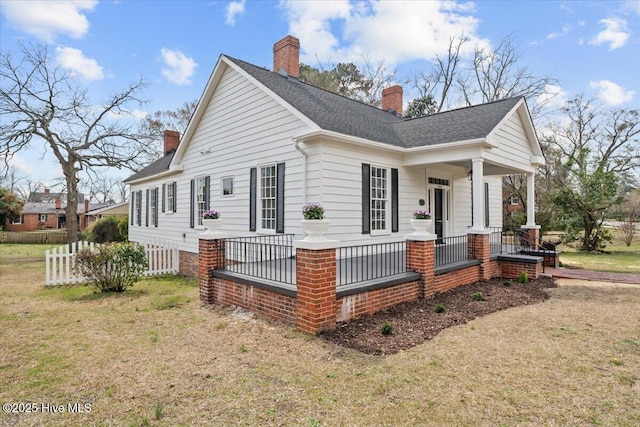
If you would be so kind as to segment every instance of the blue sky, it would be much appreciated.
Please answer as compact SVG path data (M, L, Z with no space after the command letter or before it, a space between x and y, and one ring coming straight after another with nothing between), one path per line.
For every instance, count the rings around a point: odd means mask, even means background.
M158 110L175 109L184 102L200 96L220 54L224 53L260 66L272 67L272 44L289 33L301 40L301 61L313 65L317 60L358 62L364 53L374 60L384 58L387 64L397 67L399 79L420 68L427 69L435 55L444 53L450 37L465 33L477 44L494 46L510 33L522 52L521 63L537 74L553 76L560 84L549 88L557 104L580 93L615 108L640 108L640 1L479 1L473 2L423 1L230 1L42 1L0 0L0 46L3 51L14 50L18 41L47 43L57 64L72 71L98 102L109 92L120 90L143 76L149 84L142 97L150 101L135 113L140 117ZM19 173L47 182L59 175L59 167L39 148L17 154L11 162ZM405 91L405 103L412 97Z

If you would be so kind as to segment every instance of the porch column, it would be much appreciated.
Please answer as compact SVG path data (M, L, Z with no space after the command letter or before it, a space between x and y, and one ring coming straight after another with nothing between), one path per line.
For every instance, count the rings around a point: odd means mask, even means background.
M527 216L527 220L526 224L528 227L532 227L536 225L535 218L535 174L529 173L527 176L527 210L526 214Z
M472 161L472 201L473 205L472 230L484 230L484 216L485 208L484 204L483 165L484 160L481 158L474 158Z
M421 273L419 296L420 299L436 294L434 285L436 257L435 248L435 242L437 238L436 234L418 235L405 235L406 243L406 267L407 271L413 271Z
M334 329L336 325L336 309L337 305L336 294L337 265L336 254L337 241L326 240L322 242L295 241L294 246L296 250L296 326L297 330L315 335L324 330Z
M223 233L212 233L208 234L204 233L199 236L198 270L200 299L202 303L209 304L213 304L216 302L215 293L214 279L212 275L212 270L224 267L225 259L225 240L228 236Z

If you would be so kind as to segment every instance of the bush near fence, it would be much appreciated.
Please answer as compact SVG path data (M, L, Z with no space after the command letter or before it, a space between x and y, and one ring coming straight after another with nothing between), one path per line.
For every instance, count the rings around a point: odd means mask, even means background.
M67 237L66 231L46 231L24 232L0 232L0 243L36 244L62 244L66 243Z

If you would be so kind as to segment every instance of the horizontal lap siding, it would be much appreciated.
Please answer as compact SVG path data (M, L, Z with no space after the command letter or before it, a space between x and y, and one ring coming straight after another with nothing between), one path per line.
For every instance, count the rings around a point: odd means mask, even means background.
M162 183L177 181L177 213L159 212L159 228L130 226L130 235L132 240L160 239L178 243L182 251L198 253L198 235L204 231L202 227L189 228L190 199L190 180L199 176L210 176L210 207L221 211L223 222L223 231L233 235L249 235L249 169L258 165L285 162L285 233L302 233L298 228L303 190L302 185L303 157L295 148L291 138L306 131L306 125L270 97L229 67L222 77L192 138L181 162L184 166L184 172L149 184L132 186L133 190L148 188L152 185L161 188ZM222 197L222 177L234 177L234 196Z
M510 116L495 133L495 141L499 143L499 149L489 149L487 158L498 163L515 167L530 167L532 163L530 159L533 153L525 132L521 121L517 113Z
M310 168L321 183L317 189L322 192L320 197L332 225L327 233L327 237L335 236L341 243L348 244L374 243L387 240L398 241L405 234L412 232L409 222L411 218L412 211L418 207L418 200L424 197L424 172L421 168L413 167L409 168L400 166L401 157L390 153L368 149L325 143L315 149L320 152L310 160ZM392 168L399 168L399 232L379 236L365 235L361 234L362 162ZM389 186L389 204L391 195Z

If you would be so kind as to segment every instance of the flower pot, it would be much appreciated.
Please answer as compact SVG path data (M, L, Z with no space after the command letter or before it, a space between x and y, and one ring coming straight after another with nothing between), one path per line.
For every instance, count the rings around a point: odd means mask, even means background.
M223 219L220 218L216 219L203 219L202 221L203 225L206 229L207 230L203 233L206 234L212 234L216 232L222 225L222 220Z
M320 220L301 220L303 232L308 235L304 239L304 241L311 242L323 242L328 240L322 235L328 230L330 225L330 221L326 219Z
M411 221L410 222L415 231L411 234L418 235L426 235L431 234L427 230L431 228L432 220L433 219L411 219Z

